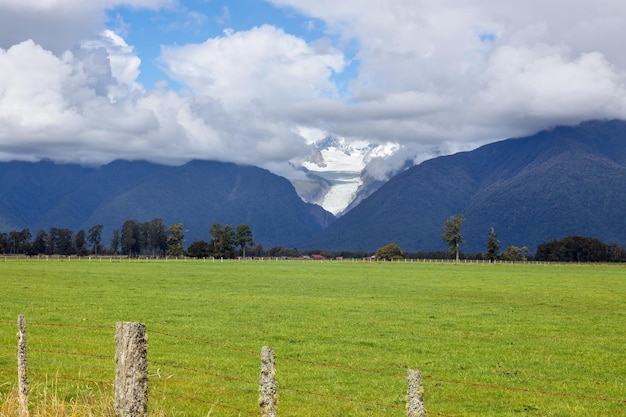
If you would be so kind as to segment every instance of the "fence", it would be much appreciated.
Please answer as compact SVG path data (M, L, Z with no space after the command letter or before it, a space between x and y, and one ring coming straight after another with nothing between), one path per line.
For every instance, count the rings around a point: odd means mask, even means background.
M114 385L114 407L115 415L119 417L146 417L148 413L148 350L145 324L134 322L118 322L116 326L115 376ZM259 404L262 417L276 417L278 408L278 385L276 379L275 353L268 346L263 346L261 352L260 376L259 385ZM21 314L18 318L18 401L19 405L18 416L23 417L29 417L28 396L28 385L26 329L26 318ZM408 383L406 408L408 417L425 417L426 413L423 402L423 390L421 372L409 369L407 379Z
M70 262L107 262L111 263L120 262L134 263L157 262L199 262L203 263L246 262L267 262L290 261L313 262L347 262L356 263L361 262L398 264L402 263L433 264L457 264L456 259L426 258L405 258L388 261L377 259L373 257L357 258L348 258L341 257L316 259L309 257L252 257L229 259L209 257L201 258L195 258L183 256L178 257L170 256L163 257L141 256L130 257L123 255L108 256L102 255L79 256L75 255L36 255L32 256L20 254L0 255L1 262L19 261L47 262L51 261ZM622 262L607 263L603 262L573 262L539 261L520 260L516 261L504 260L497 260L491 261L483 259L460 259L458 264L475 265L483 265L487 264L498 265L541 265L546 266L569 265L600 265L604 264L615 265L623 265Z
M103 386L113 386L116 416L147 416L148 382L152 397L167 396L178 396L183 403L196 403L211 409L220 408L241 415L277 416L280 406L275 399L284 392L320 399L329 406L353 404L371 411L368 415L405 413L410 417L425 416L422 376L418 371L409 370L407 375L370 369L362 369L343 364L314 361L297 357L275 356L273 351L265 346L261 350L259 379L255 380L186 365L184 360L164 358L152 361L149 370L147 361L146 328L143 324L122 322L117 324L115 331L115 354L105 355L84 352L77 347L71 351L60 352L53 346L32 350L26 346L26 319L22 316L18 316L18 370L19 416L28 417L28 372L32 372L29 367L27 352L35 353L42 357L59 355L69 358L72 363L76 357L84 357L98 369L110 365L95 364L100 361L110 364L115 357L115 376L110 382L105 379L93 380L83 374L80 368L76 374L64 375L57 373L55 378L76 382L91 383ZM276 359L282 363L291 361L313 366L352 372L406 379L406 392L397 394L405 398L405 404L377 402L373 399L353 398L334 394L330 391L320 392L295 388L276 379ZM195 373L217 379L220 385L236 384L237 388L247 392L254 391L258 393L258 406L240 403L234 404L220 403L219 399L203 398L196 390L184 394L167 386L167 381L174 376L171 372ZM614 402L626 405L626 399L606 398L546 391L520 387L510 387L467 381L454 381L431 377L426 377L432 385L450 384L476 387L483 390L514 391L530 394L599 402ZM152 340L157 339L167 344L174 351L188 343L219 349L239 352L245 355L253 355L258 359L260 353L233 346L226 346L197 339L188 335L182 336L158 330L151 330ZM111 326L90 326L47 323L34 324L53 330L61 329L75 331L78 335L93 330L99 332L113 330ZM451 415L430 411L429 415L445 417L455 417ZM0 346L4 350L10 350L9 346ZM30 365L37 365L37 361L31 361Z

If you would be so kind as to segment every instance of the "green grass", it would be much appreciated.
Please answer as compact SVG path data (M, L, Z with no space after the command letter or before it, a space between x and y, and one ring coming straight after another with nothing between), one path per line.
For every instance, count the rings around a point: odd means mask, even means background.
M8 260L0 264L0 394L8 399L14 388L17 314L26 314L28 326L29 373L32 386L31 405L36 404L44 386L54 385L55 395L69 402L93 392L111 395L114 370L114 331L116 321L142 321L148 325L151 409L170 416L222 416L257 415L260 347L267 345L276 352L280 416L405 416L406 370L410 367L422 371L428 415L468 416L626 416L626 268L622 266L563 265L515 265L273 261L269 262L134 261L130 262Z

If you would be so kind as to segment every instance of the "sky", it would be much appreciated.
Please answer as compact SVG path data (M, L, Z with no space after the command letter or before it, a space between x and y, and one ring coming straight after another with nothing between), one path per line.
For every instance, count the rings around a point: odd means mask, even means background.
M295 175L290 166L298 165L310 154L309 143L326 135L399 145L397 153L379 166L381 173L390 172L406 160L420 161L436 155L472 149L489 142L526 135L555 125L574 124L591 119L626 118L626 56L622 43L626 36L626 3L622 0L527 0L523 2L487 0L0 0L0 161L45 159L99 166L116 159L141 159L175 165L197 158L262 166L287 177Z

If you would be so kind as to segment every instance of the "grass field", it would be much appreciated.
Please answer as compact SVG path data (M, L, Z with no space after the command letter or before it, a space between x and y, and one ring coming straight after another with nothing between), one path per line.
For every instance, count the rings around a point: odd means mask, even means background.
M0 389L2 417L10 415L16 378L16 315L25 313L28 325L30 401L33 412L43 401L67 407L80 401L107 402L114 374L115 328L116 321L145 321L149 339L150 407L154 415L183 416L233 416L258 415L259 350L266 344L276 352L280 416L405 416L406 369L422 370L428 416L626 416L626 268L622 265L515 265L280 261L262 262L142 261L124 262L20 260L0 261Z

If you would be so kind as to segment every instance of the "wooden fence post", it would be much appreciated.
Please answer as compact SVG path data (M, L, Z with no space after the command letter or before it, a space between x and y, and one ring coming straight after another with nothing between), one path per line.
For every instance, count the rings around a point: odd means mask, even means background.
M117 417L146 417L148 413L148 378L147 345L145 330L145 324L133 322L118 322L116 326L116 357L114 410Z
M408 384L407 397L407 417L425 417L427 416L423 401L424 393L420 371L409 369L407 377Z
M263 346L261 354L260 387L260 393L259 404L261 408L261 413L262 417L277 417L277 383L275 379L275 369L274 352L266 346Z
M21 417L29 417L28 400L28 386L27 363L26 323L26 320L24 315L18 315L18 391L19 413Z

